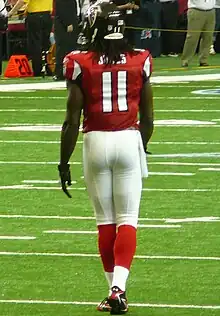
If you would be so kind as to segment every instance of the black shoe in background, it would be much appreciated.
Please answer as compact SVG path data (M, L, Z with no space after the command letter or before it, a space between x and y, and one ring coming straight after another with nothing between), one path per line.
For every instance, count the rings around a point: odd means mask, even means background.
M210 65L207 63L200 63L200 67L208 67Z

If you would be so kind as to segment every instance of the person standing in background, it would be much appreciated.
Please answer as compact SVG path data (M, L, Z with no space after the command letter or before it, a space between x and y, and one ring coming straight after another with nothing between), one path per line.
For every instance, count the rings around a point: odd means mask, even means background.
M179 56L174 52L176 51L175 47L176 43L175 37L176 35L175 31L166 31L166 29L169 29L176 30L177 23L178 19L178 1L176 0L160 0L161 6L161 29L165 29L161 33L162 51L162 55L165 55L171 57L175 57Z
M0 77L2 73L2 62L3 46L3 35L2 31L4 31L0 29ZM4 0L0 0L0 15L1 15L3 19L7 16L7 12Z
M77 48L78 28L80 12L79 4L77 0L55 0L55 13L54 28L56 47L56 61L55 76L52 78L56 81L60 80L64 80L63 71L63 60L66 55Z
M195 54L198 44L200 38L201 38L199 48L199 64L201 67L208 66L208 59L210 47L212 43L214 29L215 27L215 4L216 0L188 0L188 11L187 15L188 25L188 29L183 51L182 56L182 67L187 67L192 58Z
M30 57L32 61L32 65L33 71L35 77L42 76L43 62L43 58L45 58L46 53L49 49L50 44L49 40L50 34L52 27L52 19L51 14L53 5L52 0L18 0L14 6L8 14L9 18L14 14L25 4L27 5L27 16L26 21L27 31L28 49ZM43 51L43 56L41 55Z
M215 31L213 37L213 42L210 48L210 55L214 55L216 54L214 46L215 46L215 44L217 37L217 33L220 29L220 0L216 0L215 11Z

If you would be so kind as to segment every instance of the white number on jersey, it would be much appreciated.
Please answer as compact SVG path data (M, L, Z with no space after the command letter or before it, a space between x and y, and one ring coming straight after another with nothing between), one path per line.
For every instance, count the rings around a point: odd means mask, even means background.
M120 112L123 111L128 111L127 98L127 72L125 71L118 71L117 76L117 85L118 105L118 109ZM112 95L112 79L111 72L103 72L102 77L102 82L103 102L103 112L107 113L108 112L112 112L113 110Z

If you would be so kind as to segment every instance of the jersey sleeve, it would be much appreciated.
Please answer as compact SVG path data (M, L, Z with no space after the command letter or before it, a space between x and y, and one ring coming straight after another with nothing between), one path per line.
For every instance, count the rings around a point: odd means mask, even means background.
M144 61L143 68L143 72L144 82L149 81L150 77L152 73L152 58L151 54L147 51L146 51L142 54L144 54Z
M66 79L72 81L76 81L81 77L82 71L81 67L79 63L76 59L74 53L74 52L70 54L69 54L64 58L63 65L63 74Z

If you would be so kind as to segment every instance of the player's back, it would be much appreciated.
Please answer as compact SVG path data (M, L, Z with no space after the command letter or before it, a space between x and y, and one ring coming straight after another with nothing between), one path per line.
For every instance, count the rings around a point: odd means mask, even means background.
M150 77L151 71L151 57L148 51L133 51L133 52L121 54L121 60L114 64L106 64L104 55L97 59L95 52L72 52L67 56L64 62L67 80L75 80L79 84L84 96L84 117L83 128L84 132L95 131L113 131L122 130L130 128L137 128L137 117L139 106L141 91L144 81Z

